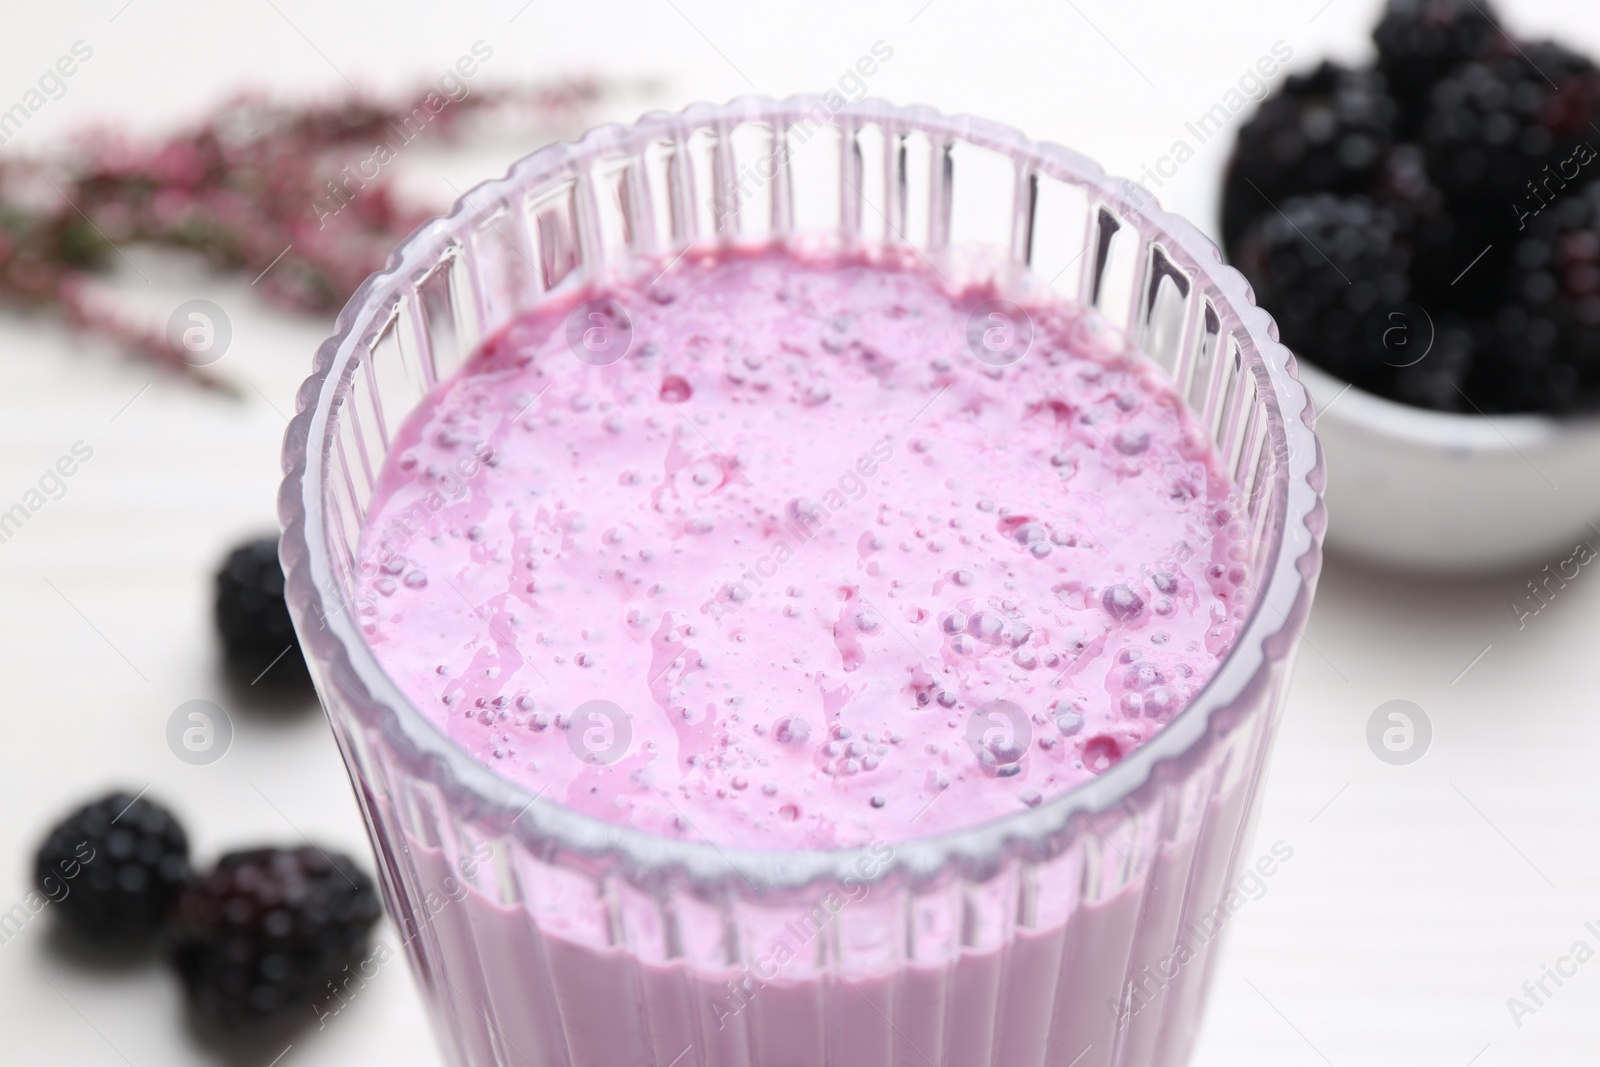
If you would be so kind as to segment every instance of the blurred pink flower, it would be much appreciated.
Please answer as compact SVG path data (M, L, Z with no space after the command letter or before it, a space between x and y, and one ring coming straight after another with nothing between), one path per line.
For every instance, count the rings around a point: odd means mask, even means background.
M115 257L114 245L138 241L198 252L213 268L254 278L268 270L257 287L266 299L301 312L326 313L338 308L369 274L381 268L389 250L432 213L400 202L392 193L393 168L372 163L380 145L397 155L414 133L401 134L402 122L420 106L426 92L397 105L357 96L332 104L292 107L245 94L227 103L194 128L148 144L104 129L90 132L56 158L0 160L0 305L53 313L75 328L110 337L131 353L160 363L211 386L222 380L184 361L157 332L132 323L83 284ZM568 80L545 85L479 90L436 113L421 136L450 138L469 114L502 107L546 125L579 118L601 95L601 86L590 80ZM360 179L344 183L344 167Z

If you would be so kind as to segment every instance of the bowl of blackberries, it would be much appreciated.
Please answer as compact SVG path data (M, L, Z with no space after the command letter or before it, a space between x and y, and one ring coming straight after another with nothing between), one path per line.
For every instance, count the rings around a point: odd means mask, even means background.
M1328 456L1329 545L1335 553L1393 568L1436 573L1491 571L1534 561L1596 535L1600 509L1600 66L1562 43L1522 38L1485 0L1390 0L1374 33L1376 60L1365 68L1326 63L1286 79L1241 128L1224 183L1221 230L1228 257L1250 280L1259 304L1272 314L1318 409L1317 431Z

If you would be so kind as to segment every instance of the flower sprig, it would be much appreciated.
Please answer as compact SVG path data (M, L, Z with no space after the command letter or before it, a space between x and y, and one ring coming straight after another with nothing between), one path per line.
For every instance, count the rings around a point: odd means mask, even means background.
M0 307L53 315L76 330L108 338L130 353L214 387L226 387L221 379L186 360L161 333L124 312L92 284L132 245L153 245L196 252L211 271L251 277L266 300L286 309L315 314L337 310L398 242L434 213L396 196L391 161L400 148L421 136L444 142L459 136L466 118L498 108L547 128L578 120L603 92L593 80L568 80L532 87L479 89L456 100L431 90L397 103L356 95L330 104L292 107L249 94L234 98L192 127L162 139L142 140L104 129L91 131L64 150L44 157L0 157Z

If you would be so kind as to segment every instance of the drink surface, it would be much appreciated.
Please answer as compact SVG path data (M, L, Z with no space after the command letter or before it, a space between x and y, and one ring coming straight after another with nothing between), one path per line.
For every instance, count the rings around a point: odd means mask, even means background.
M659 273L531 312L494 336L401 427L379 479L362 536L360 618L366 639L393 680L458 746L543 798L621 825L732 848L832 848L919 837L974 825L1040 804L1113 765L1169 722L1209 678L1243 620L1250 598L1242 530L1214 447L1158 371L1094 314L1062 301L1014 304L992 283L952 284L921 260L760 250L684 257Z

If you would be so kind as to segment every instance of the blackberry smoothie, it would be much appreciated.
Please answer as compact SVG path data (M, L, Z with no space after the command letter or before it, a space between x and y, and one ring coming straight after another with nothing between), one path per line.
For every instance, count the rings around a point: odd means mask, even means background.
M1180 1063L1191 1044L1235 854L1201 827L1242 825L1252 807L1260 734L1226 735L1178 803L1127 819L1025 874L1007 865L964 882L880 883L902 843L1025 813L1113 766L1172 722L1228 653L1253 597L1246 566L1248 535L1213 443L1158 370L1097 314L970 268L956 281L911 252L814 250L791 245L691 254L541 305L498 330L398 426L373 490L357 555L357 616L365 642L400 689L462 751L534 795L609 823L734 851L861 849L850 876L777 907L597 881L495 842L437 836L426 790L397 807L393 907L440 1031L458 1064L671 1067L1068 1067Z
M1157 369L1096 315L1064 301L1028 301L981 277L955 284L916 258L767 249L687 255L663 268L537 309L499 331L413 413L392 445L367 515L361 546L361 629L394 682L456 743L500 774L565 807L651 832L735 849L837 848L940 834L1036 806L1111 766L1172 720L1226 655L1249 601L1244 549L1216 449Z

